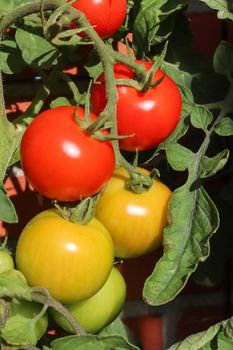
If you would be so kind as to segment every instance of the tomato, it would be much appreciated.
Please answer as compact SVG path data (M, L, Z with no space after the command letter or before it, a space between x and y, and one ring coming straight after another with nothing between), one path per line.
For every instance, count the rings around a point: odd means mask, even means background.
M50 209L35 216L26 226L20 236L16 248L16 263L17 269L23 273L26 278L29 285L43 287L47 288L54 298L64 303L69 303L81 300L89 297L96 293L102 286L105 282L111 270L114 256L114 249L112 240L104 226L95 218L91 219L88 224L84 225L73 223L63 218L56 209Z
M117 268L113 267L111 272L107 280L103 286L96 294L89 298L85 300L73 304L65 305L69 311L76 319L85 331L89 333L94 333L100 331L104 327L111 323L119 314L122 309L126 296L126 284L123 277ZM59 313L57 311L51 310L52 317L53 317L57 324L67 331L73 333L72 327L66 319Z
M127 6L127 0L79 0L72 5L72 6L77 9L83 12L86 16L88 20L93 27L101 38L106 38L113 35L120 27L123 23L126 16Z
M180 93L176 85L168 75L165 75L160 84L155 87L150 88L147 92L142 93L129 86L117 85L118 98L117 107L117 113L118 131L119 135L135 135L132 137L126 138L119 141L119 145L122 150L130 151L151 149L159 144L169 136L176 127L181 115L182 102ZM91 96L91 108L94 113L99 114L104 108L106 104L106 96L104 80L104 73L96 80L104 84L95 84L92 89ZM115 79L133 79L133 70L121 63L118 63L114 65ZM152 82L162 78L163 74L162 70L158 69L154 75ZM139 64L144 65L147 71L153 66L150 62L136 61Z
M1 249L0 252L0 273L8 271L14 269L14 262L12 257L9 251L5 249Z
M41 113L34 120L28 127L23 136L20 149L21 153L21 162L25 175L36 191L49 198L61 201L77 201L88 196L92 196L103 188L111 176L114 170L115 162L114 152L110 142L100 141L84 133L77 123L74 116L75 107L71 106L63 106L50 109ZM77 113L81 119L84 115L84 109L79 106ZM91 119L96 119L95 115L91 114Z
M141 194L134 193L126 188L126 182L130 177L127 171L123 168L118 168L109 182L105 190L102 194L97 204L96 212L96 216L105 226L108 230L113 240L115 248L115 255L122 258L129 258L141 256L154 250L161 245L163 237L163 231L167 223L167 217L168 205L171 194L170 189L158 179L154 178L152 187L148 191ZM146 173L150 173L144 169L137 168Z
M34 319L39 314L42 309L43 305L32 301L21 300L17 299L13 299L10 306L10 318L6 322L5 326L2 330L3 334L3 339L6 332L6 340L9 340L10 335L8 330L8 324L10 321L12 326L13 316L15 320L15 326L13 330L13 338L15 339L18 333L21 338L22 329L16 325L20 325L20 320L24 319L29 321ZM42 317L38 319L34 326L34 332L36 343L45 333L47 329L48 323L48 314L49 313L45 312ZM13 328L12 327L9 323L9 327Z

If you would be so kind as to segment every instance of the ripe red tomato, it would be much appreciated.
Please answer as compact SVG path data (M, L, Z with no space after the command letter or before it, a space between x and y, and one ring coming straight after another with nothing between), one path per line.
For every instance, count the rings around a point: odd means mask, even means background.
M85 14L90 23L94 28L98 34L102 38L106 38L113 35L120 27L124 21L126 14L127 8L127 4L126 0L79 0L72 5L72 6L81 11Z
M115 256L123 258L131 258L144 255L152 251L161 246L163 238L163 231L167 224L168 204L172 194L169 188L158 179L154 177L152 186L149 190L141 194L135 193L127 189L126 183L130 178L129 174L124 168L120 167L114 173L113 177L111 178L97 203L96 212L96 216L101 223L107 228L112 238L115 248ZM148 175L149 173L146 169L137 168Z
M126 296L126 284L124 279L119 270L115 267L113 267L109 276L107 280L103 286L96 294L89 298L75 303L66 305L66 307L70 312L76 319L85 331L89 333L96 333L109 324L118 316L122 309ZM51 314L58 325L59 325L64 329L69 332L74 333L72 327L66 319L61 314L54 310L51 310Z
M114 170L115 162L114 152L111 143L98 140L84 133L75 120L74 113L76 107L70 106L63 106L50 109L41 113L35 119L29 126L24 134L21 144L21 162L25 175L34 188L43 195L49 198L61 201L77 201L94 194L101 190L110 178ZM84 115L84 109L79 107L76 112L81 119ZM91 114L92 120L96 119L95 115Z
M61 217L58 210L51 209L40 213L33 218L25 227L19 238L16 249L16 263L17 269L23 273L29 285L34 286L47 288L53 297L64 303L71 303L88 298L96 293L103 285L107 279L111 271L114 257L114 249L112 240L106 228L96 218L92 218L86 225L71 222Z
M139 92L132 87L121 85L117 85L118 98L117 107L117 113L118 131L119 135L135 135L119 141L120 148L127 151L144 150L150 149L158 145L170 135L175 128L180 118L181 114L182 102L180 93L176 85L168 75L165 76L161 83L155 87L151 88L145 93ZM91 108L94 113L99 114L104 108L106 104L105 80L103 74L96 80L104 84L97 84L93 86L91 94ZM118 62L114 67L115 79L133 79L133 69ZM163 76L163 72L159 68L154 76L152 81L156 81ZM151 68L152 64L150 62L136 61L140 64L144 65L147 71Z

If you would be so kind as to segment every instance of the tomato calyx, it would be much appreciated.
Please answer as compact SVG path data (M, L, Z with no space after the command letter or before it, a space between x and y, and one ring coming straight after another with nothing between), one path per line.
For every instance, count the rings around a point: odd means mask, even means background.
M90 197L88 197L79 202L74 204L72 203L68 203L60 205L57 201L53 201L53 203L55 207L59 212L63 218L74 223L78 223L84 225L88 223L92 218L94 216L96 203L98 199L100 194L98 193L97 195Z
M131 172L131 177L126 183L127 188L132 191L139 194L143 193L149 190L153 184L153 180L154 176L158 176L159 174L158 170L157 169L153 169L149 174L145 174L135 169L135 171Z

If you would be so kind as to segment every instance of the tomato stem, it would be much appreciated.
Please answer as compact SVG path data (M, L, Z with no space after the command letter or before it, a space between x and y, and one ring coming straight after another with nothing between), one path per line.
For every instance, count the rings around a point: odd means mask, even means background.
M31 290L31 294L32 300L45 305L52 308L60 313L66 318L73 328L76 334L81 335L85 335L86 333L82 327L79 324L72 314L59 302L52 298L48 291L46 289L42 288L32 287Z

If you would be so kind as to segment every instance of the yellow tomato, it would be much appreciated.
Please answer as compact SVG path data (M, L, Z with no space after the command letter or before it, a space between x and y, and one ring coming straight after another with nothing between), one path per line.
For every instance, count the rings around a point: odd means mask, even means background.
M105 227L98 220L94 218L86 225L76 224L62 218L57 210L51 209L39 214L30 221L23 230L16 247L16 266L25 276L29 285L47 288L53 297L62 302L69 303L85 299L95 294L103 285L107 279L112 267L114 256L114 249L111 237Z
M113 240L115 248L115 254L117 257L128 258L140 256L150 252L154 250L161 245L163 237L163 231L167 223L168 204L171 196L171 192L169 188L158 179L154 177L152 186L148 191L141 194L134 193L126 188L126 183L131 177L124 168L118 168L109 182L105 190L98 201L96 211L96 216L104 225L108 230ZM147 174L150 174L146 169L137 168Z

